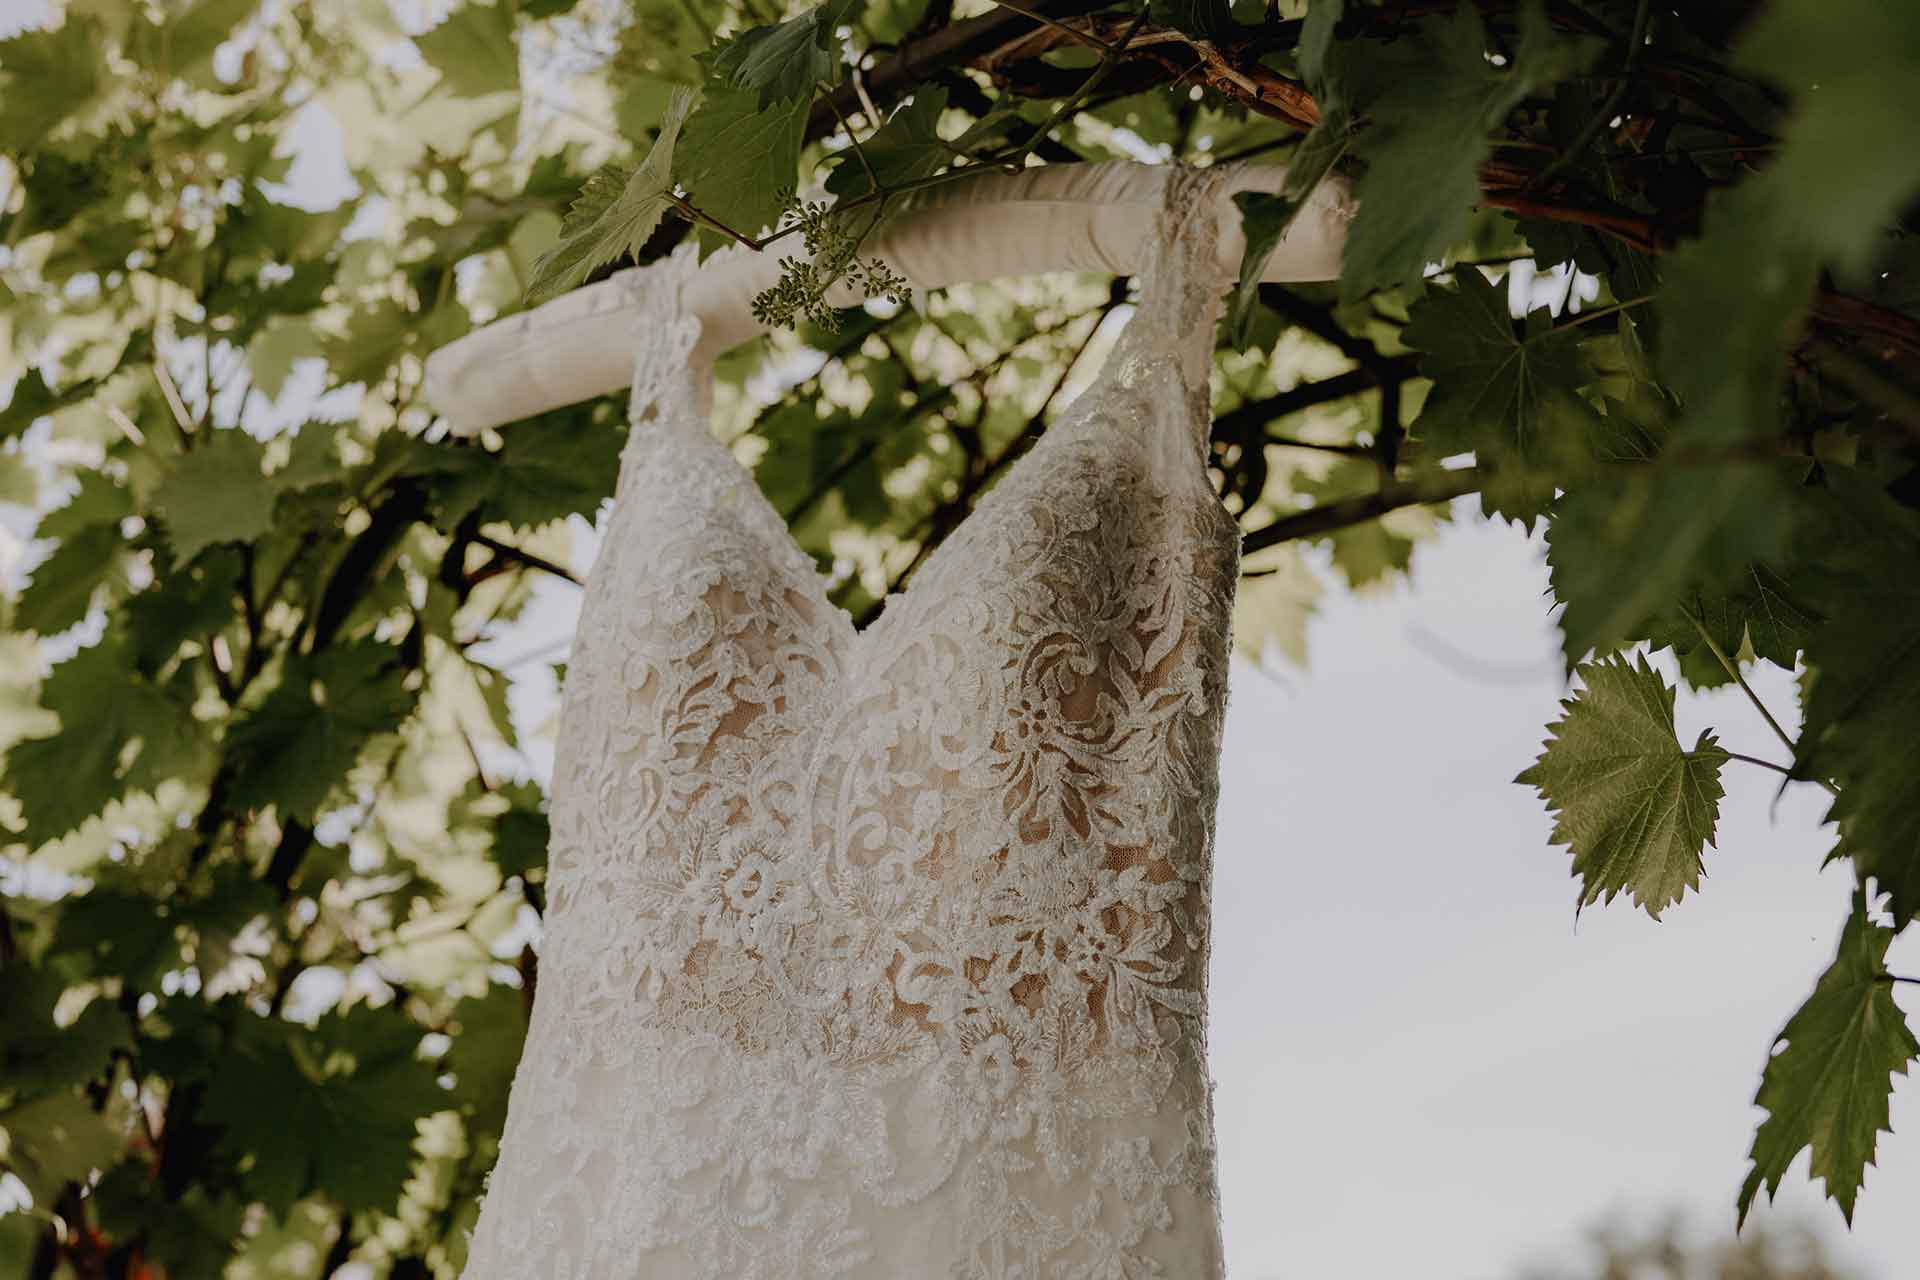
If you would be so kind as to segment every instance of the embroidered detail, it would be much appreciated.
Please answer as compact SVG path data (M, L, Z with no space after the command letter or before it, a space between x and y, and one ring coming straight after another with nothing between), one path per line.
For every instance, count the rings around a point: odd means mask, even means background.
M1209 1280L1222 1274L1205 1030L1210 876L1239 531L1206 482L1207 376L1222 279L1203 274L1214 218L1192 216L1226 173L1173 168L1139 305L1103 375L985 497L871 627L858 633L749 475L705 427L710 373L680 292L696 266L689 247L626 278L643 305L629 440L566 679L552 793L549 899L538 996L501 1146L474 1234L465 1280L861 1280L909 1275L968 1280Z

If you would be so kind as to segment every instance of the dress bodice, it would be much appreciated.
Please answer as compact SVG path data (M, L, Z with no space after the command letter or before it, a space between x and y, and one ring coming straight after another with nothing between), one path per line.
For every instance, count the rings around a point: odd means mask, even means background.
M909 1276L961 1280L1211 1280L1222 1272L1205 1038L1208 898L1239 529L1207 482L1208 374L1220 291L1209 218L1191 217L1225 172L1169 167L1159 248L1108 365L862 631L827 598L826 582L744 468L706 428L710 368L678 293L696 264L683 252L636 274L652 319L636 357L630 437L567 673L552 789L549 903L531 1026L465 1280L849 1280Z

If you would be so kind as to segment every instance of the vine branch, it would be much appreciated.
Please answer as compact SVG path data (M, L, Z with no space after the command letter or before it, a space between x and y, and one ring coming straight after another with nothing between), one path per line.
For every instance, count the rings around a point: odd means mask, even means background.
M1737 682L1740 688L1768 725L1794 758L1799 758L1798 746L1767 708L1746 680L1737 663L1733 661L1713 636L1700 617L1690 609L1681 605L1681 612L1691 623L1725 671ZM1838 794L1830 783L1815 779L1829 794Z
M1403 507L1441 503L1479 490L1485 476L1476 468L1465 468L1400 484L1390 493L1378 492L1324 504L1282 518L1245 535L1241 546L1244 555L1287 541L1310 537L1366 522Z
M473 542L493 552L498 559L476 572L475 582L500 571L512 563L541 571L564 580L576 586L582 585L581 580L569 569L536 554L483 534L475 534Z

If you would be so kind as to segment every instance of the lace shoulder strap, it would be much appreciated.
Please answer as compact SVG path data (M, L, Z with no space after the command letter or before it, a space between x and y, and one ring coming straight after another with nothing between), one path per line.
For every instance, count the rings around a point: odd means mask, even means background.
M1231 280L1218 263L1220 195L1235 167L1227 164L1199 168L1175 163L1167 166L1157 218L1139 275L1139 300L1116 353L1126 367L1144 370L1171 360L1178 370L1188 402L1184 417L1196 445L1204 454L1211 425L1209 382L1216 330L1223 295Z
M685 304L685 291L699 268L697 245L690 239L677 246L668 256L617 277L630 295L634 327L632 337L633 367L628 416L634 438L655 431L666 401L677 399L703 418L711 411L712 387L707 362L694 360L703 328L698 314Z

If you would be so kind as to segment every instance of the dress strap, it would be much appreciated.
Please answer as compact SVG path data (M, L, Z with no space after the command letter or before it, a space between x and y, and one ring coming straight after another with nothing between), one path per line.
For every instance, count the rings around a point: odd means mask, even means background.
M706 362L693 359L703 330L699 315L685 304L686 289L699 269L697 245L689 237L665 257L616 277L631 296L633 369L629 401L630 439L657 430L665 400L681 395L704 416L711 411L712 389Z
M1139 300L1122 338L1121 358L1131 365L1146 366L1172 358L1178 366L1189 401L1184 418L1196 447L1204 456L1211 425L1210 373L1223 295L1232 280L1218 260L1221 193L1238 166L1227 164L1196 167L1176 163L1167 166L1158 214L1139 275Z

